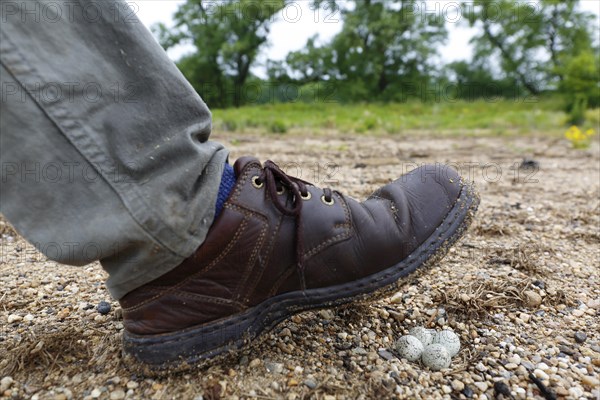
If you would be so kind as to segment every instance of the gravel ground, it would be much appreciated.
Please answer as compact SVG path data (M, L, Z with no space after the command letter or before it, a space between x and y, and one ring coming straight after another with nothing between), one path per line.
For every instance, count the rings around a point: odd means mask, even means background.
M451 399L600 398L600 287L599 283L600 249L600 156L597 142L589 150L573 150L561 139L424 137L417 140L390 136L348 137L331 134L308 137L297 134L276 136L219 134L232 151L232 159L247 153L280 163L289 173L339 189L359 198L411 168L425 162L450 162L478 184L482 200L479 213L469 232L439 265L408 279L397 294L379 302L299 314L275 328L260 345L210 367L156 376L144 376L122 357L120 347L122 325L118 303L111 300L103 284L105 276L97 264L81 268L57 265L39 254L0 219L0 397L47 399L237 399L248 398L267 399L444 398ZM392 343L413 326L449 327L461 336L462 348L449 369L436 372L397 357Z

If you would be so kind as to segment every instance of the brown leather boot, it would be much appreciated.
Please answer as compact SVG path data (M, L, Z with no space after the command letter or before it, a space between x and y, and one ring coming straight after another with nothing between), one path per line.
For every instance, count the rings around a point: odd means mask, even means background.
M205 241L193 256L162 277L126 295L121 301L125 326L124 347L140 361L155 365L167 365L181 361L192 363L239 348L293 314L309 309L331 307L359 299L383 297L397 289L400 279L444 254L466 229L478 205L478 198L471 185L463 182L454 170L441 165L421 167L382 187L361 203L330 189L321 189L285 174L269 160L262 166L255 158L241 158L234 166L238 180L220 215L214 222Z

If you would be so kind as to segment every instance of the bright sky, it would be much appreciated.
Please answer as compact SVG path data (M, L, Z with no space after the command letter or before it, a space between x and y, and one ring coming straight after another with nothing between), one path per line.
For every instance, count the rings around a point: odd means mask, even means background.
M276 60L283 60L288 52L302 49L308 38L315 34L319 34L320 38L325 42L341 30L342 25L339 16L327 10L311 10L309 0L297 0L290 3L285 9L278 13L276 21L272 24L269 36L269 45L263 51L253 72L258 75L264 77L264 70L261 66L267 59ZM469 41L474 34L474 30L464 26L464 16L459 9L460 1L442 0L433 0L417 2L417 11L424 15L432 15L440 16L448 22L449 38L446 44L439 46L441 58L447 62L458 60L470 59L472 51ZM172 17L179 5L186 1L180 0L128 0L129 4L136 7L135 11L142 22L148 27L160 21L168 26L173 26ZM598 17L598 23L600 27L600 0L581 0L582 9L595 13ZM191 49L181 46L168 51L171 58L176 59Z

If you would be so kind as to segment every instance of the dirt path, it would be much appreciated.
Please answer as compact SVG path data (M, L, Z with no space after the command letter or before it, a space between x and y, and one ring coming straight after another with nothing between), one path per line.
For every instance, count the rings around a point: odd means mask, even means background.
M101 301L111 301L103 283L105 275L96 264L82 268L59 266L45 259L0 221L0 382L0 397L49 399L112 398L150 399L283 398L287 399L382 398L494 398L495 391L509 390L515 398L540 398L543 393L528 375L530 371L559 397L598 398L600 366L600 156L597 142L588 150L572 150L564 140L532 138L443 138L403 139L391 137L289 136L226 136L224 141L232 150L232 159L247 153L277 162L291 173L364 199L373 189L422 163L441 162L453 164L478 184L482 200L479 214L469 233L436 268L409 280L395 297L372 304L301 314L278 326L259 347L245 352L240 358L205 369L162 377L146 378L124 365L120 351L121 321L117 302L105 317L94 308ZM461 337L463 347L448 371L432 372L420 365L391 357L392 343L413 326L428 324L432 327L451 326ZM525 156L539 162L539 170L517 168Z

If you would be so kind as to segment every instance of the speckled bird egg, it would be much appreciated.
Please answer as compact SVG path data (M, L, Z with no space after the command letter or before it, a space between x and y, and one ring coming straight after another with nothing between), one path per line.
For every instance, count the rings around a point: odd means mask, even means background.
M447 349L443 345L439 344L431 344L424 349L421 359L424 365L430 369L435 371L450 367L451 357Z
M460 349L460 340L457 334L452 331L453 330L445 329L436 333L433 337L433 341L432 343L436 344L440 344L446 348L451 357L452 357L458 353Z
M409 335L401 336L396 343L396 348L401 358L404 358L410 361L416 361L420 358L423 351L424 347L420 340L413 336Z
M414 327L410 329L408 334L415 337L420 340L424 347L429 346L427 345L432 344L433 338L433 336L432 331L423 327Z

